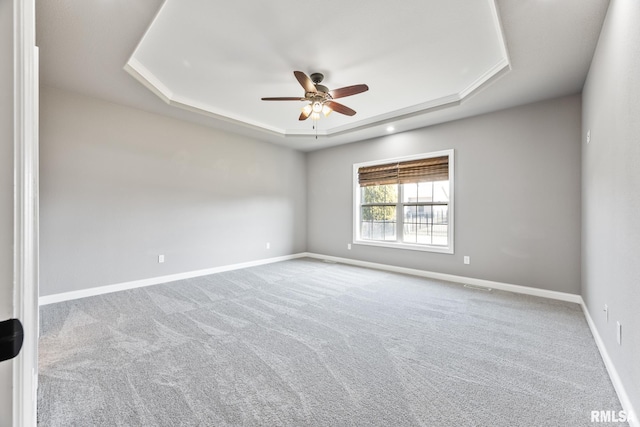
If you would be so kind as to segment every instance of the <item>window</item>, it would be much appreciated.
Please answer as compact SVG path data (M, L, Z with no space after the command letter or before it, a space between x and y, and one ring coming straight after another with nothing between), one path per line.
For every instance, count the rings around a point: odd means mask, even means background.
M354 166L354 243L447 253L453 253L453 149L421 155L356 164Z

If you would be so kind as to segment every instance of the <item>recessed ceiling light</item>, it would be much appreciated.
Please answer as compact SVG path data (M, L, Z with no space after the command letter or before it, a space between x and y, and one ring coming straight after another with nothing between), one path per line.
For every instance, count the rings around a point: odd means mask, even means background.
M392 132L396 129L392 126L388 126L386 129L387 132Z

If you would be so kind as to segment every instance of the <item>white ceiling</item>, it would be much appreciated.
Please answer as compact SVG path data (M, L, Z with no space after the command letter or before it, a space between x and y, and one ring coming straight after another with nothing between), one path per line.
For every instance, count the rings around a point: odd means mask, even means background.
M41 50L41 83L307 151L383 135L392 124L398 132L554 97L578 93L583 85L609 1L597 0L409 0L393 3L375 0L304 2L298 0L223 2L201 0L37 0L37 42ZM311 120L297 121L303 102L266 102L259 99L268 96L304 96L304 91L293 76L293 70L325 73L323 84L332 89L366 82L370 91L338 100L358 112L353 118L335 113L318 121L318 139Z

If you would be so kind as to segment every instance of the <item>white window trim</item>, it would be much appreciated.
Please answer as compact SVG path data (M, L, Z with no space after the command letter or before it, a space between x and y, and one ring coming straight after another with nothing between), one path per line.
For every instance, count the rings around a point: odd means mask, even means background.
M450 254L454 254L454 227L455 212L454 203L455 199L454 170L454 149L433 152L401 157L391 158L353 164L353 179L352 183L353 193L353 236L352 243L356 245L360 245L393 248L411 250ZM405 243L397 241L395 242L363 240L360 237L360 187L358 181L358 169L361 167L371 166L395 162L407 161L435 157L445 156L449 156L449 174L450 192L449 209L448 246L441 246Z

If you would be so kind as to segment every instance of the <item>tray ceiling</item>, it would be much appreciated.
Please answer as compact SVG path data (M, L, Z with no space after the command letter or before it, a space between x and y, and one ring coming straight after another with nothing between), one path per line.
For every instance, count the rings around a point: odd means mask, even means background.
M509 69L509 61L494 0L409 0L397 3L374 1L345 1L302 2L298 0L227 2L213 2L206 0L166 0L127 63L125 69L167 103L257 130L289 137L319 134L328 136L350 132L457 104L484 84ZM316 131L311 120L299 122L298 117L305 102L264 102L261 97L285 96L304 97L304 91L293 76L294 69L307 73L320 72L326 75L323 84L331 89L363 83L371 87L368 92L339 100L358 113L352 117L334 113L318 121Z

